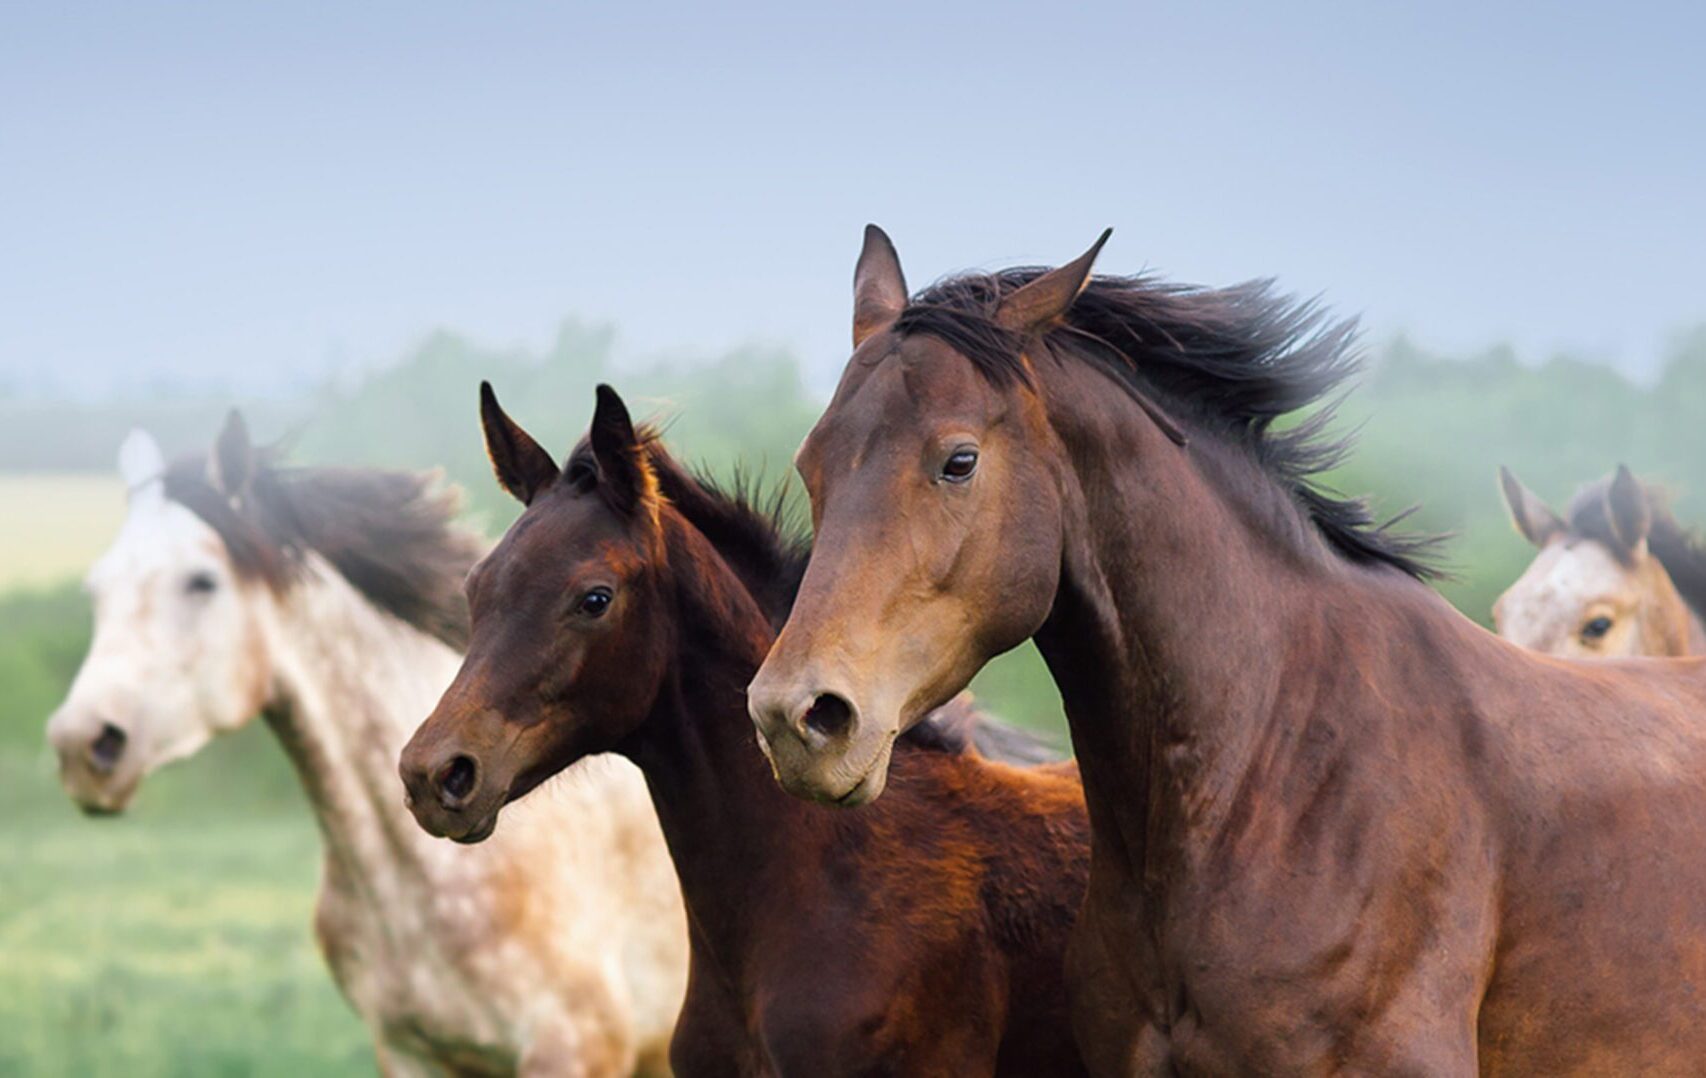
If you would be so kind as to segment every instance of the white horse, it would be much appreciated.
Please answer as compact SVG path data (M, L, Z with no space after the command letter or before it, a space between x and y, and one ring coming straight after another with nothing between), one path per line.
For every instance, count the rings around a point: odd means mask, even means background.
M88 574L96 625L90 652L48 730L69 795L91 813L122 811L144 775L263 714L299 773L324 838L325 858L314 929L338 985L371 1029L382 1072L601 1075L663 1069L688 969L685 921L674 873L641 776L626 761L597 757L515 808L530 819L477 847L458 847L428 838L406 810L396 762L401 746L456 673L467 623L459 586L480 545L451 524L456 499L430 476L381 470L282 468L257 455L234 412L210 457L166 465L154 440L137 431L121 447L120 470L130 490L128 513L117 540Z

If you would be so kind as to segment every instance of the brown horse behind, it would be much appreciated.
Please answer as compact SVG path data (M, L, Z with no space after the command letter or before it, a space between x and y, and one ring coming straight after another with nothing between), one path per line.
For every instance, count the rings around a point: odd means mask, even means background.
M1425 585L1417 547L1309 481L1343 451L1321 437L1323 419L1276 427L1275 419L1330 397L1354 364L1351 332L1254 284L1216 291L1089 275L1095 250L1065 267L953 278L909 300L891 244L871 229L855 280L855 350L830 406L797 454L817 525L812 559L788 622L750 690L753 715L789 790L853 804L879 797L894 734L958 691L990 657L1034 635L1065 702L1094 827L1090 890L1071 950L1074 1015L1087 1061L1101 1073L1698 1074L1706 1064L1706 661L1569 662L1533 654L1476 627Z
M502 806L589 753L614 751L634 759L647 778L689 910L692 957L688 995L671 1049L678 1074L1055 1075L1083 1072L1065 1013L1063 954L1088 874L1088 823L1072 765L1020 769L985 759L967 747L968 727L986 728L960 704L896 748L890 797L861 814L802 804L778 790L755 743L742 691L768 649L802 572L805 544L783 538L770 518L683 473L652 437L637 435L617 395L602 386L591 433L562 470L483 393L487 443L501 483L529 508L468 579L474 629L467 662L437 708L404 751L401 767L418 821L433 833L476 842L490 834Z

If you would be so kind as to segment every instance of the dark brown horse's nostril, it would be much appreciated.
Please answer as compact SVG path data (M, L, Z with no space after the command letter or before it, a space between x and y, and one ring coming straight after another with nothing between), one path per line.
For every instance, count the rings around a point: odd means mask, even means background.
M474 791L478 770L475 761L467 755L456 755L438 773L435 782L440 802L448 809L454 810L462 807Z
M853 720L853 711L850 704L840 696L830 693L818 695L804 717L805 726L828 738L840 738L850 730Z
M113 771L122 755L128 740L127 734L120 728L110 723L103 723L100 733L91 743L89 749L89 758L92 769L103 774Z

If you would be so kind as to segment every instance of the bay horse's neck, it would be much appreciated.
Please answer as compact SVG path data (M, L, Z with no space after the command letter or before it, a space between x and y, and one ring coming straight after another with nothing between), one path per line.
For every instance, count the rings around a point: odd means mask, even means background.
M1064 554L1060 586L1051 615L1035 638L1062 694L1091 807L1096 842L1118 844L1110 853L1128 865L1146 864L1154 841L1175 842L1219 828L1247 778L1307 681L1343 670L1332 648L1347 609L1390 603L1428 607L1432 593L1396 571L1364 569L1340 560L1281 488L1242 450L1201 434L1179 447L1132 402L1094 371L1063 365L1051 374L1067 382L1049 388L1051 421L1066 452Z
M647 720L619 747L643 772L680 882L691 927L713 959L747 952L750 932L761 930L762 904L753 901L777 874L795 868L822 839L824 811L784 794L767 769L746 706L745 689L766 654L774 632L752 597L707 540L685 521L665 511L672 584L667 600L676 653Z
M314 557L306 575L276 602L265 619L274 682L263 715L297 771L325 842L328 861L348 884L364 891L381 876L419 872L428 841L404 809L395 760L414 723L429 710L454 673L459 657L444 643L376 609L328 565Z

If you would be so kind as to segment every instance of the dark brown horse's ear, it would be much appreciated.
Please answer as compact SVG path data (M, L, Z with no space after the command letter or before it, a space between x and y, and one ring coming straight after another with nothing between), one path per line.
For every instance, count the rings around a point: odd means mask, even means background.
M907 290L899 260L893 245L886 233L875 224L867 224L854 280L853 342L855 349L867 338L891 324L906 306Z
M1070 308L1089 281L1094 263L1100 251L1111 235L1111 228L1105 230L1092 246L1082 255L1072 262L1045 273L1003 299L996 314L996 321L1005 328L1021 335L1028 335L1063 316Z
M498 483L509 494L526 505L558 478L558 468L548 453L503 411L489 382L482 381L480 392L480 411L487 452Z
M589 434L589 441L598 470L598 488L610 504L620 512L633 513L652 495L653 479L642 445L625 404L613 388L601 383L596 390L597 400Z
M253 477L255 453L246 423L239 411L231 409L216 440L209 464L209 478L215 488L228 498L236 498L243 494Z
M1626 466L1620 464L1606 494L1607 515L1613 535L1625 553L1634 553L1647 538L1651 524L1651 508L1646 491Z
M1502 491L1516 529L1536 547L1544 546L1552 537L1565 531L1567 526L1546 503L1521 483L1508 468L1500 465L1499 474Z

